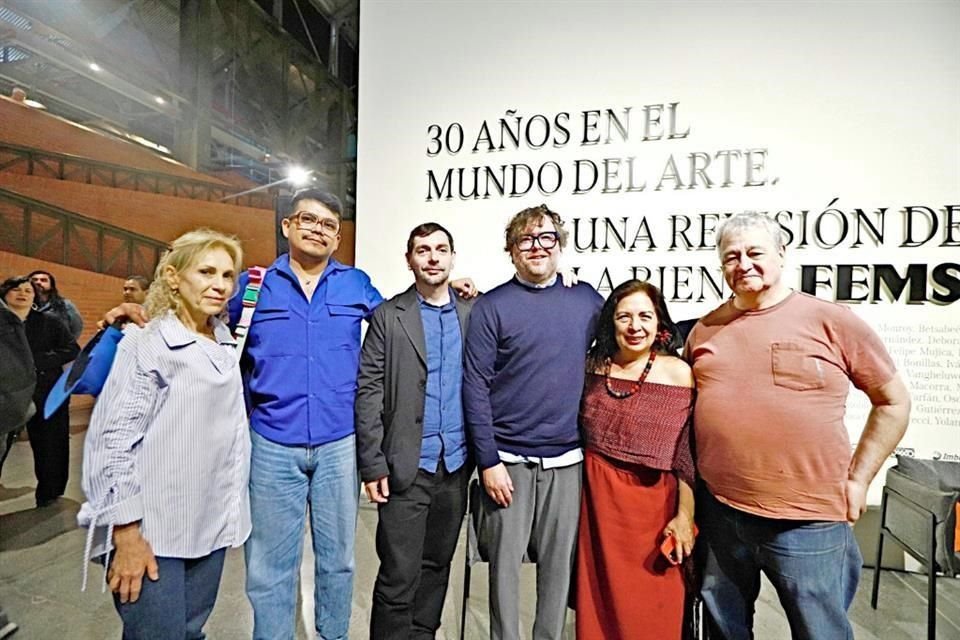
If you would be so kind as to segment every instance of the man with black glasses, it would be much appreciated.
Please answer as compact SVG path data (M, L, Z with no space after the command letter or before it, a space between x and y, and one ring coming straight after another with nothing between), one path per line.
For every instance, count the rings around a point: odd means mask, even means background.
M562 637L577 533L582 452L577 422L586 353L603 300L587 283L565 288L557 276L559 257L568 237L560 216L543 205L516 213L506 228L506 248L516 269L515 277L484 295L474 306L466 339L463 390L465 414L484 488L484 535L490 562L490 617L491 639L519 639L519 588L521 560L526 552L537 562L537 605L533 636L536 640Z

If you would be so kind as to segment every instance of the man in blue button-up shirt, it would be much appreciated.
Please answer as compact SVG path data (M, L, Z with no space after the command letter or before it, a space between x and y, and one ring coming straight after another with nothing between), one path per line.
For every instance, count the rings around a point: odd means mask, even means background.
M350 619L354 563L354 538L358 504L353 407L359 358L361 324L383 300L363 271L339 263L331 257L339 245L342 204L333 194L310 189L295 193L290 216L282 221L282 230L291 248L267 269L249 332L243 363L252 431L250 493L253 528L246 546L247 593L254 610L254 639L293 638L305 514L309 511L315 557L315 619L317 634L326 640L346 638ZM243 303L239 294L229 304L232 323L238 321ZM237 290L243 291L248 279L244 273Z
M370 636L374 640L434 637L439 626L451 563L466 505L466 487L470 475L461 401L462 344L471 303L456 298L448 283L454 257L452 235L436 222L416 226L409 236L406 258L416 284L380 306L373 315L363 346L356 404L356 422L359 469L369 500L378 504L377 551L381 562L373 593Z

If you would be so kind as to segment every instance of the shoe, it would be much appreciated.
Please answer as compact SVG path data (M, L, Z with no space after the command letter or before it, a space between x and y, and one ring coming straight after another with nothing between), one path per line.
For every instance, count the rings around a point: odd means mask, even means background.
M0 640L7 638L13 635L18 629L18 625L13 622L6 619L6 615L0 619Z
M42 499L37 499L36 506L37 504L37 508L43 508L48 507L52 505L56 502L57 498L46 498ZM0 639L4 638L0 635Z

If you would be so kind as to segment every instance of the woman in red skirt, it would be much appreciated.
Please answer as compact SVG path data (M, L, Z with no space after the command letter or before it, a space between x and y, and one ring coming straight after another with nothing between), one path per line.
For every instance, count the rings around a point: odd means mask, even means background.
M694 466L690 446L690 419L695 384L689 366L675 355L682 344L659 289L648 283L630 279L615 289L606 302L597 321L595 343L588 356L586 384L580 414L586 449L578 544L576 599L576 630L579 639L632 640L646 638L661 640L681 638L685 593L684 564L694 546ZM661 545L672 536L675 549L668 556L661 552Z

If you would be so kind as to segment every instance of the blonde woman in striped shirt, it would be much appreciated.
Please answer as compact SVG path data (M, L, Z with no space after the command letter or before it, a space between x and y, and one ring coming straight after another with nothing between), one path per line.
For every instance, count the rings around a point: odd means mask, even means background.
M242 545L250 532L248 484L250 446L236 343L220 316L233 293L243 254L235 238L202 228L179 237L160 261L145 304L151 320L144 328L128 325L107 381L95 407L84 446L83 489L87 499L77 519L88 529L86 556L104 559L107 582L124 625L123 639L167 639L202 638L202 628L213 607L218 590L226 548Z

